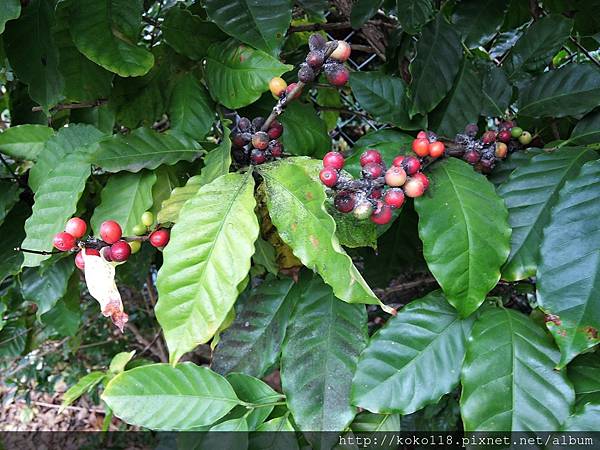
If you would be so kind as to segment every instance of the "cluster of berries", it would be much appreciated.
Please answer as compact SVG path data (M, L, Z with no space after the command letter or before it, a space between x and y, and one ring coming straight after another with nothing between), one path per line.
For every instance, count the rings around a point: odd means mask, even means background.
M435 159L444 155L446 150L444 142L439 141L436 134L430 131L420 131L417 135L416 139L413 140L412 145L412 149L419 157L423 158L428 156Z
M262 117L256 117L251 121L245 117L240 117L232 130L231 139L232 139L233 155L237 162L241 164L248 164L259 165L271 160L281 157L283 153L283 144L277 139L283 134L283 125L276 120L272 121L267 131L261 130L266 120Z
M83 271L85 265L83 256L80 250L85 248L88 256L102 256L106 261L123 262L127 261L131 255L140 250L142 239L125 240L122 236L122 228L116 221L110 220L103 222L100 227L100 234L101 240L93 237L89 237L81 241L87 230L87 225L81 218L73 217L66 222L65 231L57 233L54 237L53 242L54 247L61 251L77 251L74 264ZM170 232L166 229L157 229L149 234L147 239L153 247L162 248L169 242ZM152 212L145 212L141 218L141 224L134 226L134 232L139 236L149 233L149 227L155 222Z
M496 130L488 130L484 132L480 138L476 137L479 131L477 124L470 124L466 126L464 133L456 135L455 142L460 146L462 153L462 158L482 173L490 173L494 167L497 160L505 159L508 154L530 144L533 138L530 132L524 130L516 125L514 121L509 120L501 122Z
M370 217L371 221L379 225L387 224L392 218L392 209L402 208L406 197L420 197L429 186L429 180L421 171L421 162L414 156L398 156L394 159L391 167L387 169L378 150L368 149L360 157L360 162L362 169L362 177L357 180L353 180L341 172L345 162L342 154L338 152L328 152L323 159L323 168L320 172L320 179L323 184L335 192L334 205L337 210L343 213L352 213L357 220L364 220Z
M307 55L305 62L301 64L298 73L298 79L304 83L308 83L314 81L322 69L329 83L339 87L345 85L349 78L349 71L343 64L349 58L351 51L350 45L344 41L337 41L337 45L334 51L327 58L327 50L328 42L319 34L312 34L309 39L309 45L310 51Z

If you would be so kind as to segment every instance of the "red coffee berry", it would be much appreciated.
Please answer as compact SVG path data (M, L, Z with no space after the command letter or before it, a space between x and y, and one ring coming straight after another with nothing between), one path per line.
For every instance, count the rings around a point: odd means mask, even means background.
M388 186L393 187L398 187L402 186L405 182L407 177L405 170L403 168L392 166L387 171L385 175L385 181Z
M283 147L281 143L280 142L276 140L272 140L269 144L268 150L270 151L271 155L272 156L276 158L281 157L283 151Z
M423 185L425 190L426 190L429 188L430 182L427 176L421 172L417 172L411 177L414 179L416 179L422 182Z
M418 179L412 177L407 180L403 188L406 196L414 198L423 195L425 189L423 183Z
M61 251L68 251L74 249L76 246L76 240L74 236L67 232L59 232L54 236L53 241L53 246L57 249Z
M280 137L283 132L283 126L279 121L275 120L271 123L267 133L269 138L272 139L276 139Z
M470 150L472 151L467 151L464 155L464 159L470 164L474 164L478 162L480 158L480 154L476 151L474 150Z
M341 191L335 196L334 201L334 205L337 210L343 213L349 213L354 209L355 205L355 197L353 193L348 191Z
M500 131L497 136L497 139L502 142L507 143L509 142L512 136L510 130L506 129L501 131Z
M385 203L389 206L393 208L399 208L404 204L405 196L403 190L399 188L393 188L388 190L387 190L383 198Z
M482 142L485 144L489 144L495 142L497 138L497 134L496 132L492 130L487 130L482 136Z
M504 130L509 130L514 127L516 126L516 122L511 120L507 120L503 122L502 122L500 126L501 129Z
M333 70L326 72L327 80L328 78L329 83L335 86L340 87L346 84L349 78L349 70L342 66Z
M252 136L248 133L237 133L239 134L235 134L232 138L232 145L235 147L240 148L247 144L249 141L248 137L249 139Z
M326 168L331 168L339 170L343 168L345 161L343 156L340 152L332 151L326 154L323 158L323 166Z
M433 158L437 158L443 155L445 151L445 144L440 141L436 141L429 144L429 155Z
M151 234L149 237L149 241L153 247L162 247L166 246L169 241L170 237L170 232L166 229L159 229Z
M370 194L369 197L369 198L377 200L381 198L383 194L382 189L373 189Z
M405 171L408 175L412 175L419 171L421 167L421 165L420 161L416 158L412 156L407 156L404 160L401 166Z
M81 251L77 253L75 257L75 263L76 267L80 269L80 270L84 270L85 264Z
M122 230L119 224L114 221L110 220L102 223L100 227L100 235L102 239L108 244L112 244L116 242L121 238L122 234Z
M291 83L286 89L286 95L290 95L297 85L297 83ZM302 89L301 89L292 97L290 97L290 99L294 99L298 98L301 94L302 93Z
M76 238L80 238L84 236L86 232L87 228L85 221L77 217L73 217L66 222L65 231L71 235Z
M120 240L115 243L111 245L111 249L110 251L112 260L118 262L123 262L127 260L131 254L131 248L127 242L123 240Z
M306 62L310 67L315 68L319 68L324 62L324 60L325 56L323 51L321 50L313 50L308 53L306 58Z
M319 177L323 184L328 187L332 187L337 183L338 179L338 174L336 170L332 168L323 168L320 172Z
M429 140L424 138L419 138L421 139L415 139L412 144L412 149L418 156L423 157L427 156L429 153Z
M406 156L402 155L395 157L392 163L392 165L399 167L402 167L403 161L405 160Z
M389 205L386 204L381 200L377 202L374 212L373 210L371 217L371 221L379 225L384 225L390 222L392 218L392 211Z
M257 165L263 164L266 160L266 156L264 151L255 148L251 151L250 158L252 164Z
M256 148L260 150L264 150L267 148L269 141L269 137L267 133L262 131L257 131L252 137L252 145Z
M351 48L349 44L345 41L338 40L336 49L332 52L331 57L336 60L342 62L346 61L349 57L351 53Z
M364 166L369 163L375 163L379 164L382 162L382 158L380 152L376 150L372 149L369 149L362 153L360 157L360 162L361 166Z
M419 133L417 135L417 139L427 139L427 135L426 131L419 131Z
M383 175L383 170L384 170L381 164L373 162L372 162L365 165L362 170L362 173L365 178L374 179L375 179Z

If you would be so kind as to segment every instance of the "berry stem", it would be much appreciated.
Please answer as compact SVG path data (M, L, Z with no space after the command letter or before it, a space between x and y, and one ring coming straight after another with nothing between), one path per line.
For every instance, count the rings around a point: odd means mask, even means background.
M15 246L14 251L26 253L36 254L41 255L50 255L62 253L63 252L57 251L43 251L37 250L27 249L20 247L16 247Z

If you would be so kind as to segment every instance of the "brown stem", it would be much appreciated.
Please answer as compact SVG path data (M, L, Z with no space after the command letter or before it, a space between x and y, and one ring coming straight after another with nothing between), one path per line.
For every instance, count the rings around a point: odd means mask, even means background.
M591 53L574 38L570 36L570 41L581 51L585 54L587 58L591 60L594 64L600 67L600 61L599 61L591 55Z
M153 345L142 335L137 327L130 322L126 324L127 328L131 330L136 340L142 345L144 349L146 348L158 358L162 362L167 362L167 358L165 357L164 352L159 351L153 347Z
M19 247L14 247L14 251L26 253L36 254L41 255L49 255L61 253L63 253L59 251L49 251L51 252L45 251L27 249Z
M289 33L304 32L326 30L331 30L350 29L351 27L350 22L341 22L339 23L321 23L302 25L293 26L289 27L288 32Z
M63 110L81 109L88 108L96 107L104 105L108 103L108 99L100 99L90 102L86 102L63 104L59 104L50 109L51 112L55 112ZM43 107L39 106L32 107L32 112L38 112L43 111Z

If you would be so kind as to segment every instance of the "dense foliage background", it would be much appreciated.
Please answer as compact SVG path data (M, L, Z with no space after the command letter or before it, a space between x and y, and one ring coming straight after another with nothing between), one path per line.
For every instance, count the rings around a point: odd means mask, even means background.
M600 424L600 357L596 347L600 322L600 164L597 151L600 143L600 4L596 1L464 0L460 1L238 0L5 0L0 9L0 246L0 365L3 404L44 407L36 396L73 386L62 398L65 407L87 392L106 429L134 425L153 429L345 431L400 430L590 430ZM420 129L430 129L449 142L470 123L494 129L501 119L514 119L534 135L534 147L513 153L485 177L459 158L444 158L426 168L432 185L426 195L404 206L390 226L381 227L336 214L317 176L321 157L333 147L347 155L347 172L359 176L358 156L367 148L379 148L388 164L398 154L408 154L413 138ZM152 211L163 226L175 225L164 253L148 245L117 269L117 282L129 320L123 334L102 315L71 255L17 252L15 247L51 252L53 237L73 215L85 218L94 233L105 219L117 220L130 237L143 211ZM233 109L248 117L267 116L276 103L267 84L275 75L294 82L297 65L305 59L310 31L352 43L350 82L340 90L319 79L280 115L287 158L250 169L232 161L229 125ZM381 309L380 303L399 309L393 318ZM25 410L19 419L29 422L32 410Z

